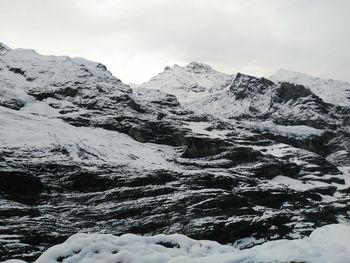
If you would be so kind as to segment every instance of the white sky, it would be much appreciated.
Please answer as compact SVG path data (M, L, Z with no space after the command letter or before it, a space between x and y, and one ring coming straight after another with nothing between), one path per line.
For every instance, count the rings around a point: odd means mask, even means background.
M255 75L269 75L281 68L298 71L325 78L341 79L350 81L350 0L345 0L0 0L0 41L14 48L18 47L31 48L44 54L79 56L105 64L114 75L126 83L132 82L139 83L145 81L163 70L164 66L176 64L184 65L192 61L204 62L223 72L230 73L242 72Z

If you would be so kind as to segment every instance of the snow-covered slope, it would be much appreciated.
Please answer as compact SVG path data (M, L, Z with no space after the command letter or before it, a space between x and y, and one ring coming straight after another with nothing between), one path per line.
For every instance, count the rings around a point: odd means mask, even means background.
M3 147L17 147L25 151L41 151L41 154L45 154L49 157L53 148L64 150L69 155L72 162L84 164L94 164L92 165L107 163L111 165L115 164L123 166L131 166L138 169L149 169L149 167L156 169L170 169L171 165L166 160L166 156L175 154L174 150L168 146L151 144L143 144L134 140L127 135L99 128L93 129L86 127L75 127L66 123L59 119L42 116L33 115L30 108L20 112L15 112L12 110L4 108L0 108L0 141ZM54 110L50 110L41 105L41 115L45 112L53 116Z
M350 156L349 113L345 107L330 105L303 86L285 83L278 84L266 79L240 74L233 76L220 73L203 64L193 63L183 68L176 66L168 69L143 87L132 89L110 74L103 65L78 58L43 56L31 50L12 49L0 44L0 260L18 257L33 262L47 248L60 243L77 232L114 234L118 236L127 233L147 235L180 233L196 239L214 240L224 244L237 242L243 248L282 238L292 239L305 237L315 229L325 225L349 221L350 203L347 166ZM140 244L139 249L162 258L162 247L152 243L156 239L131 236ZM73 236L72 240L78 240L90 247L89 242L94 239L119 242L119 238L94 234ZM54 248L58 261L69 262L71 254L64 255ZM173 95L164 92L163 86L179 93L180 101ZM192 255L181 249L172 249L175 258L181 250L186 259ZM182 236L178 242L199 243ZM127 254L123 247L116 257ZM77 253L78 257L92 254L88 248L85 255ZM201 240L200 244L215 244ZM199 253L206 252L198 245ZM224 247L215 245L220 251ZM335 165L342 166L341 171Z
M134 87L153 89L157 89L176 96L180 103L186 103L191 102L212 93L219 91L228 87L234 76L219 72L215 70L208 65L203 63L193 62L184 67L176 65L172 67L166 67L163 72L154 77L149 81Z
M278 82L282 81L303 85L308 88L326 102L336 105L345 106L350 106L350 83L338 80L328 79L322 79L308 75L303 73L295 72L283 69L281 69L268 78L273 81Z
M41 92L46 91L47 93L57 91L61 93L68 92L72 96L75 91L70 87L77 86L83 91L89 94L87 87L93 85L99 85L101 89L112 90L119 95L132 92L127 85L122 84L119 79L115 78L102 64L89 61L82 58L71 58L64 56L46 56L39 54L33 50L23 49L11 49L0 43L0 76L1 80L0 87L0 105L11 105L13 109L18 109L22 107L28 102L33 101L33 98L26 93L31 90L33 94L37 89Z
M349 109L339 107L325 102L306 87L285 82L277 84L265 78L258 78L251 76L238 73L228 89L216 93L197 100L186 106L196 112L209 113L219 117L243 120L273 120L276 124L291 125L307 125L316 128L332 127L342 125L350 112Z
M211 263L230 263L234 262L249 263L294 262L323 263L342 263L350 261L350 226L342 225L330 225L315 230L310 236L301 240L283 240L268 242L262 245L252 248L244 250L240 250L232 246L222 245L212 241L200 241L194 240L182 235L160 235L145 237L128 234L119 237L110 235L94 234L77 234L71 237L64 243L53 247L49 249L37 260L33 263L55 263L59 262L76 263L110 263L114 262L127 263ZM24 263L24 261L10 261L5 263Z
M267 114L271 110L272 103L273 89L277 86L273 83L264 79L260 79L238 73L227 88L219 92L207 96L203 98L199 98L188 106L190 109L204 113L205 112L221 117L230 118L242 118L252 116L259 116Z
M140 86L134 86L135 91L140 87L159 90L175 95L184 107L200 114L211 114L220 118L247 120L272 120L276 123L286 125L307 125L316 128L323 128L327 126L332 129L347 122L347 117L350 113L349 105L349 84L345 82L328 80L322 80L293 72L281 71L272 76L270 80L266 78L259 78L239 73L235 75L228 75L212 70L209 66L197 63L192 63L185 67L175 66L166 70ZM197 86L204 78L203 89L194 94L190 87Z

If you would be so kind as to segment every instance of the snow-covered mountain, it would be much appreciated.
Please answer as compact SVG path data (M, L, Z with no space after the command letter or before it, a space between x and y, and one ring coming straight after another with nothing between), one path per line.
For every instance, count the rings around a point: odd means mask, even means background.
M198 113L209 113L218 117L231 118L269 118L289 121L301 117L300 112L305 114L304 122L314 121L313 126L318 126L318 122L333 124L338 121L336 116L339 112L339 105L341 114L350 106L350 84L342 81L325 80L303 74L285 70L280 70L268 78L258 78L240 73L229 75L213 70L210 66L200 63L193 62L185 67L175 66L164 71L143 84L134 86L135 90L139 88L156 89L176 96L182 105ZM196 91L192 91L191 87L196 87ZM329 118L323 117L329 113Z
M272 120L277 123L295 125L303 124L316 128L321 128L324 126L342 125L344 118L344 114L349 113L349 108L331 104L324 102L320 97L304 86L292 84L287 82L276 83L264 78L259 78L238 73L227 90L197 100L188 105L191 109L200 112L207 112L219 117L238 119L247 119Z
M350 144L349 125L350 120L349 107L328 103L320 96L305 86L259 78L242 74L227 75L216 71L204 64L192 63L185 67L173 66L138 88L125 85L101 64L78 58L43 56L32 50L12 49L0 43L0 260L15 258L34 261L50 246L61 243L78 232L121 235L127 233L150 235L179 233L195 239L211 240L226 244L235 243L241 250L273 240L302 238L319 228L330 224L349 223L350 196L349 177ZM120 239L109 235L75 235L69 240L77 240L87 245L86 249L67 243L49 250L36 262L84 262L94 253L97 263L106 253L109 260L128 260L127 251L136 250L130 240L139 242L140 257L157 255L166 261L170 255L177 257L203 258L207 262L225 252L228 262L239 255L249 255L251 262L269 262L261 256L263 249L237 251L232 246L223 246L206 241L195 241L182 236L162 236L164 243L156 244L158 237L142 237L123 235ZM294 244L309 244L314 250L319 248L312 238ZM338 233L343 225L323 229L331 230L325 234ZM125 241L117 253L114 249L119 241ZM192 243L195 251L183 251ZM202 244L210 244L214 250L203 248ZM300 261L305 258L287 258ZM271 247L267 242L262 248Z
M303 85L308 88L314 93L321 98L326 102L336 105L345 106L350 106L350 83L342 81L330 79L322 79L315 77L310 76L306 74L290 71L283 69L281 69L268 78L275 82L288 82L296 84Z
M140 85L136 85L135 87L151 89L156 89L176 96L180 103L190 103L195 100L224 89L227 88L235 76L219 72L215 70L208 65L203 63L191 62L187 66L183 67L176 65L172 67L165 67L164 71L153 77L151 80Z
M223 120L237 120L254 123L259 122L259 126L252 124L259 129L269 129L271 123L281 125L287 125L297 128L303 126L303 131L313 127L321 132L326 131L333 134L330 139L324 139L331 144L338 145L328 158L341 165L345 165L350 162L350 157L347 150L350 145L348 134L349 130L349 124L350 108L347 104L347 95L349 91L350 84L340 81L322 80L302 74L281 70L269 78L259 78L239 73L231 75L231 82L226 86L219 82L211 82L213 93L203 93L199 96L193 97L190 102L179 100L183 106L199 114L210 114ZM169 74L166 79L162 78L161 83L172 83L171 88L168 92L175 94L178 90L182 90L181 97L184 97L183 92L189 92L180 88L185 85L176 82L180 75ZM148 89L161 89L161 84L154 85L152 80L142 85ZM178 67L177 73L187 76L184 72L187 67ZM282 81L284 77L292 82ZM341 134L342 140L337 136Z

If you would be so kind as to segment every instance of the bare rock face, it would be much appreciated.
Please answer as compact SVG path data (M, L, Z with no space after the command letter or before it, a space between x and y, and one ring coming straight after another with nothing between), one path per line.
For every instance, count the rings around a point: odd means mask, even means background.
M11 170L9 171L0 171L0 190L8 196L8 198L24 203L35 203L35 202L43 191L43 186L41 182L38 178L24 172Z
M309 96L313 95L312 94L310 90L301 85L297 85L285 82L283 82L277 90L276 93L276 102L283 103L287 102L291 100L298 100L299 98L303 98Z
M131 88L112 76L102 64L68 57L42 56L31 50L12 49L0 44L0 261L15 257L34 261L47 247L60 243L77 232L157 234L183 233L193 238L215 240L222 243L231 243L250 236L251 240L247 247L270 240L285 238L293 239L307 235L317 227L348 219L350 189L341 170L349 159L350 138L348 130L349 111L347 107L327 103L304 86L285 83L276 83L266 79L239 74L235 76L219 73L208 66L193 62L184 69L178 66L166 69L164 73L141 87ZM190 105L173 95L151 88L154 83L165 85L186 82L186 92L202 94ZM3 101L22 101L17 107ZM192 79L196 76L196 88L188 79L189 73ZM202 81L210 78L210 83Z
M230 93L238 100L242 100L248 98L252 98L252 96L257 95L261 95L263 94L272 87L276 85L271 81L267 79L263 78L258 78L238 73L235 78L230 87Z
M14 110L18 110L23 107L24 107L25 103L21 100L20 99L16 100L16 99L11 98L9 99L1 100L0 102L0 106L6 107Z

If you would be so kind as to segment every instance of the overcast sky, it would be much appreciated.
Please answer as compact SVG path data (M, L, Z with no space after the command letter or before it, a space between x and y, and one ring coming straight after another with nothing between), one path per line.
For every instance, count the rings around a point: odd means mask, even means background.
M164 66L176 64L185 65L192 61L206 62L222 72L231 73L241 72L258 75L269 75L281 68L303 72L325 78L332 78L350 81L350 0L344 0L0 0L0 41L13 48L17 47L32 48L44 54L79 56L104 63L111 70L113 74L127 83L132 82L139 83L145 81L163 70Z

